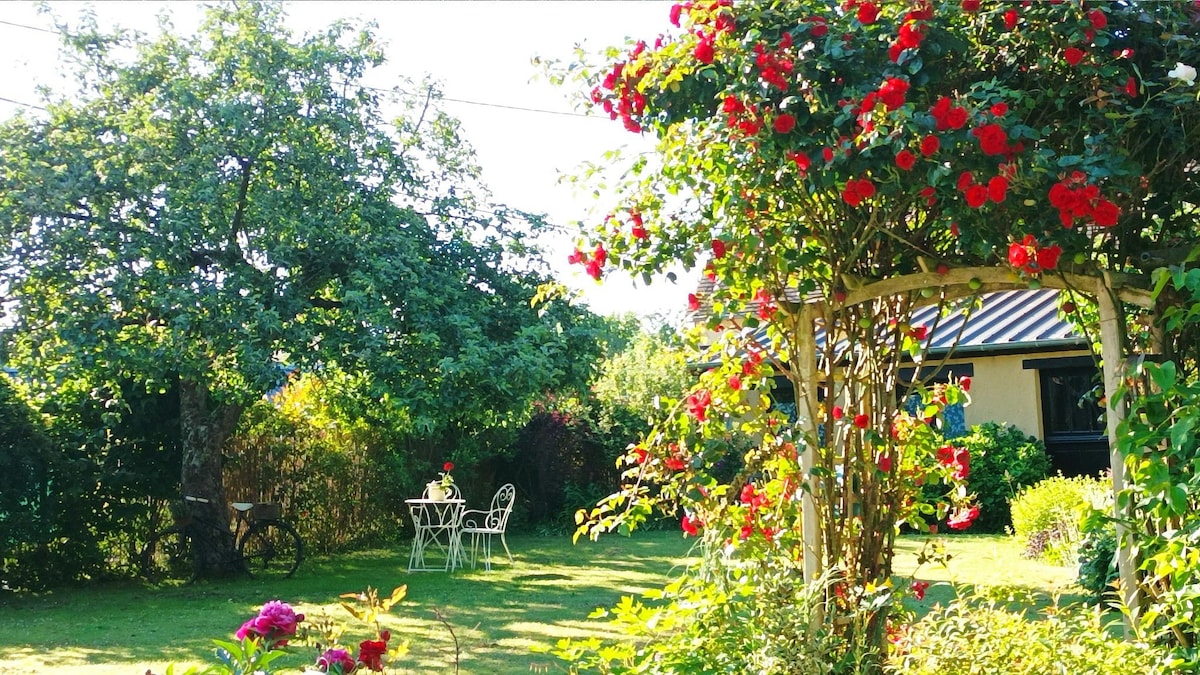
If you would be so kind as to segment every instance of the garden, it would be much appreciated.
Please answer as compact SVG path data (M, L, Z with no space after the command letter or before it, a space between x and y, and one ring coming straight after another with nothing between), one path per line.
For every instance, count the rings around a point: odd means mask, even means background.
M702 272L687 325L648 330L635 321L594 315L555 280L538 243L545 218L492 203L456 122L425 98L384 122L380 92L360 79L386 56L372 30L339 23L318 34L292 35L276 3L216 4L195 36L106 34L89 21L61 30L82 87L70 98L47 94L45 113L0 122L0 653L5 671L211 673L329 672L874 673L1177 673L1200 669L1197 574L1200 279L1195 160L1200 142L1200 2L700 1L671 5L660 36L542 66L586 108L658 143L652 152L625 162L614 154L572 178L598 198L595 222L582 224L570 262L600 282L615 269L653 281L681 266ZM1110 468L1103 476L1053 476L1042 442L996 419L960 434L952 422L971 401L972 377L942 373L948 354L930 349L942 322L980 307L987 292L1057 289L1059 316L1087 338L1099 377L1085 398L1102 411ZM516 486L510 562L497 556L497 568L410 574L408 500L434 479L479 506L502 484ZM302 564L290 578L263 580L226 524L230 502L269 503L305 543ZM148 541L171 524L198 523L176 578L144 578Z

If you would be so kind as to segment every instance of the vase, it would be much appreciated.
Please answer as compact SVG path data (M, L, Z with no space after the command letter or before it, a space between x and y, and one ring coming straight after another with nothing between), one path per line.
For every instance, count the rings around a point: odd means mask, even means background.
M446 499L447 495L445 489L440 482L433 481L427 484L426 493L429 500L442 501Z

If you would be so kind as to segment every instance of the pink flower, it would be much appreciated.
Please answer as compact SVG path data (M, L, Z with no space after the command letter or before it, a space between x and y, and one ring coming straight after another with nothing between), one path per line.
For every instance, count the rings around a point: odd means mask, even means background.
M270 647L282 646L287 644L287 638L295 634L298 624L304 620L304 615L295 613L291 606L281 601L275 600L266 603L260 611L259 615L243 624L235 634L236 639L243 640L249 637L258 638Z
M332 648L324 651L317 659L316 665L321 671L327 672L334 667L338 667L343 675L351 673L355 668L357 664L355 660L347 650L339 648Z

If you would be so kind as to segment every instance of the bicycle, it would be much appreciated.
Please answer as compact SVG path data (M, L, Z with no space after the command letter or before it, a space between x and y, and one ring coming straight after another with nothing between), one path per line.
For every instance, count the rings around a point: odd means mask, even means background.
M166 578L182 578L195 579L193 548L197 543L232 539L233 559L225 562L255 578L280 579L289 577L296 571L303 557L303 542L294 527L281 517L281 506L276 503L233 502L231 506L234 512L234 529L230 531L227 525L192 516L177 519L175 524L152 535L141 554L141 573L147 580L156 583ZM184 495L184 501L209 504L206 498Z

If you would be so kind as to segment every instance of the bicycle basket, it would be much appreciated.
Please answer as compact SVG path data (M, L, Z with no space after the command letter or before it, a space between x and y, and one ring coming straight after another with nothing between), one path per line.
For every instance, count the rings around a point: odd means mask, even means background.
M252 520L272 520L281 518L282 512L282 507L281 503L259 502L254 504L253 508L251 509L250 516Z

